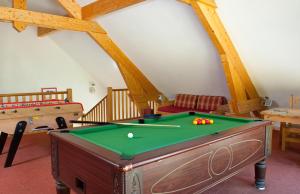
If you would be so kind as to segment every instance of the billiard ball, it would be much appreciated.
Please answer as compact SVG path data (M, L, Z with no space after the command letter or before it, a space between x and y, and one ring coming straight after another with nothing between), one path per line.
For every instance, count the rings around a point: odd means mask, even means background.
M197 120L197 125L201 125L202 124L202 120L200 119Z
M202 120L202 124L205 125L206 123L206 121L204 120Z
M215 123L214 122L211 118L210 123L211 124Z
M205 119L205 123L208 124L210 124L210 120L209 119Z
M128 133L128 138L133 138L134 137L133 133Z
M193 122L194 125L197 125L198 123L197 119L196 121L195 119Z

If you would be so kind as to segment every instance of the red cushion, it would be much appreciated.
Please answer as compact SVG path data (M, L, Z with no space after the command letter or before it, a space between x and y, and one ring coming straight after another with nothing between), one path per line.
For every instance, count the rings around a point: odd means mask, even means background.
M194 109L196 105L197 99L197 95L183 94L177 94L175 99L174 106L174 107L181 108Z
M225 97L223 96L205 96L203 95L198 97L196 109L198 110L211 111L215 111L217 108L219 106L227 103L227 101Z

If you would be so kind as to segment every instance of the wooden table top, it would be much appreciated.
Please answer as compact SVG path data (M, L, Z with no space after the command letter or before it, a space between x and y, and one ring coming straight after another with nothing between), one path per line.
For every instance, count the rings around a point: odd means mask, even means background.
M296 124L300 124L300 109L281 108L272 108L274 109L265 110L260 113L263 115L264 115L264 119L267 120L278 122L284 122Z

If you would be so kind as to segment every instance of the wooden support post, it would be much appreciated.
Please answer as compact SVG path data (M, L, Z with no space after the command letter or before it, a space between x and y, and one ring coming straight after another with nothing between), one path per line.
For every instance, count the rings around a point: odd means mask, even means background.
M13 7L17 9L21 9L26 10L27 8L27 0L13 0L12 3L13 3ZM15 21L13 23L13 27L19 32L21 32L25 30L27 26L27 24L23 22L19 22Z
M67 99L69 102L73 102L72 89L68 88L67 91Z
M143 74L125 54L112 40L107 34L102 34L95 32L89 31L88 33L93 40L111 56L118 66L122 76L129 90L131 95L134 102L138 108L139 112L142 113L142 110L150 108L147 100L154 100L156 101L161 94L156 88ZM75 11L69 10L67 9L73 9L71 5L75 3L70 0L58 0L63 7L71 14ZM76 17L76 14L71 16Z
M221 57L227 81L228 88L229 88L232 99L231 103L233 108L235 112L238 111L236 105L239 101L244 101L250 99L258 98L259 96L239 56L218 15L216 11L217 7L214 0L180 0L180 1L189 5L193 8L199 19L208 33L212 41L216 47Z
M91 3L81 8L81 17L85 20L89 20L94 18L98 16L104 15L115 11L144 1L146 0L103 0L99 1L99 0ZM38 27L38 36L44 36L52 32L56 31L55 29ZM69 14L74 15L74 10L78 9L77 8L73 1L66 7ZM58 0L61 4L66 2L70 0Z
M107 90L106 108L107 122L111 122L113 119L113 106L112 87L108 87Z

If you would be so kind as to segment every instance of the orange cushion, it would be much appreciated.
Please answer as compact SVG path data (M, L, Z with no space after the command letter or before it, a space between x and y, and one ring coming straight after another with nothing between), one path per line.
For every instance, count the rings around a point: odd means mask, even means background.
M217 109L218 106L222 105L227 103L227 101L225 97L223 96L206 96L202 95L198 97L196 109L199 110L209 111L213 111Z
M197 97L197 95L183 94L177 94L175 99L174 106L174 107L185 108L189 108L194 109L196 105Z

